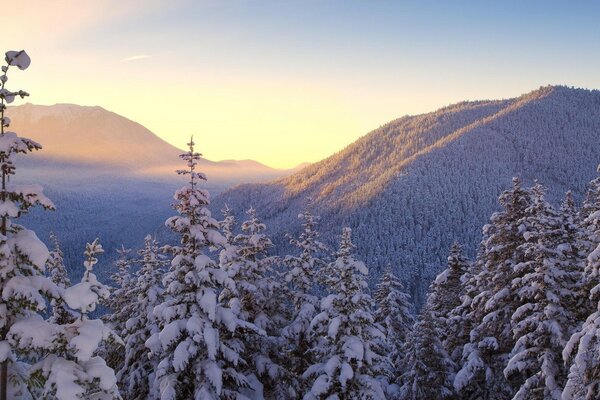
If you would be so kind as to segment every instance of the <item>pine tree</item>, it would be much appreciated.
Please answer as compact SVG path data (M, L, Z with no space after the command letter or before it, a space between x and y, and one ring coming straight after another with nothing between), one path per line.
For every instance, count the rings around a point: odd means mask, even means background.
M403 373L400 378L400 392L399 396L400 400L445 399L451 399L454 395L452 382L454 366L443 346L439 338L439 329L436 325L434 312L426 305L417 322L409 334L402 350L403 355L402 366Z
M253 207L247 211L249 218L241 224L242 233L232 239L233 244L222 250L220 258L222 268L235 283L235 291L225 290L220 294L219 301L228 305L234 298L239 300L240 318L255 325L259 331L249 331L243 336L246 358L252 365L248 372L261 380L267 397L278 398L287 397L288 385L281 380L285 372L282 367L279 351L282 346L280 342L280 330L286 320L285 309L285 299L282 295L282 288L275 278L272 265L276 262L276 258L268 256L268 250L272 245L271 240L264 233L266 227L258 218ZM226 228L225 232L232 232Z
M320 256L328 249L325 245L319 241L319 234L316 228L319 218L306 211L297 217L302 220L303 231L298 238L290 238L290 244L299 250L300 254L296 256L288 255L284 258L285 273L284 278L289 287L293 310L289 323L282 330L282 335L286 340L286 356L288 360L286 364L286 369L289 373L288 379L293 383L289 386L293 387L295 397L307 390L301 376L311 364L309 351L312 346L310 332L310 324L319 306L319 298L316 294L315 285L320 272L327 264Z
M160 360L156 374L161 400L188 399L233 399L243 398L244 389L250 385L241 370L246 363L242 356L244 349L241 340L234 335L237 330L248 325L238 317L239 309L231 308L217 303L217 294L225 287L235 289L235 284L204 251L211 247L220 248L227 242L218 231L218 224L208 211L209 193L198 185L207 178L196 169L202 155L194 151L194 143L191 139L188 151L181 156L188 168L177 173L189 176L188 184L176 192L174 208L180 214L166 220L166 226L179 236L180 245L164 247L173 255L170 270L163 279L165 286L165 300L155 308L154 312L160 331L152 336L146 343L152 354Z
M483 238L476 262L477 275L474 277L477 295L471 300L471 312L466 316L473 324L469 342L464 345L460 368L455 377L454 385L460 397L467 399L507 399L513 397L517 383L506 381L503 372L515 342L510 325L511 318L517 308L521 305L511 288L512 280L516 277L515 266L526 259L522 246L524 239L520 231L520 222L532 202L532 196L530 190L522 188L519 178L513 178L513 189L501 193L499 200L504 210L493 214L490 223L483 228Z
M342 398L353 399L385 399L384 387L379 379L387 370L386 359L381 353L380 343L386 339L380 326L375 323L373 313L373 302L370 296L366 293L368 269L363 263L355 259L352 254L354 247L351 240L351 228L344 228L336 260L328 265L324 274L331 294L322 299L320 306L321 312L315 316L311 324L316 344L311 350L317 362L308 368L304 376L312 380L310 391L305 394L304 399Z
M399 376L401 367L402 349L407 338L409 331L414 323L414 319L412 311L413 307L410 301L410 296L404 292L404 288L401 282L393 273L388 265L378 285L373 297L377 306L375 313L375 322L379 324L384 328L385 338L385 348L392 365L392 376Z
M77 311L79 316L74 322L64 325L50 324L36 314L25 320L19 321L13 325L9 334L9 341L22 350L26 349L45 356L33 365L31 373L32 380L40 383L40 389L33 388L35 398L63 400L85 399L104 400L121 399L118 391L114 372L98 354L98 350L101 343L108 340L119 341L120 339L99 319L89 319L88 314L94 311L101 300L107 299L110 293L109 288L98 281L92 269L97 262L96 256L104 251L97 239L92 243L86 243L84 267L85 271L80 283L65 289L64 299L70 308Z
M572 254L573 247L562 217L543 199L544 189L541 185L537 184L532 190L533 201L526 211L527 215L521 219L520 229L526 241L521 247L526 256L527 260L516 265L515 270L517 276L512 283L513 291L522 304L515 311L511 319L512 332L516 341L509 360L504 372L507 377L515 376L523 381L513 399L529 399L533 398L560 399L566 378L566 371L563 365L561 353L568 337L570 327L576 324L576 294L574 290L581 276L580 272L574 267Z
M50 240L54 245L54 249L49 253L49 257L46 263L46 267L47 273L51 280L55 285L63 290L71 286L71 282L68 276L66 268L64 264L64 256L60 247L60 243L54 233L50 233ZM60 325L71 323L75 320L76 316L67 306L63 298L62 297L59 297L51 299L50 304L52 308L52 313L47 321Z
M131 314L125 324L122 335L125 346L123 365L117 373L117 377L123 396L131 400L153 400L159 398L158 388L154 386L155 376L159 361L154 357L150 357L145 342L153 335L158 334L159 330L156 319L153 313L154 307L162 302L164 289L161 282L165 270L166 262L159 250L158 241L148 234L144 241L144 248L138 251L140 259L136 261L141 267L127 296L132 300Z
M24 71L29 65L31 61L25 51L8 51L5 57L6 65L1 67L0 84L0 168L1 172L0 211L0 285L2 292L0 299L0 381L0 400L7 400L9 381L9 364L13 373L18 366L14 348L7 340L10 334L13 342L23 343L11 329L16 325L36 318L45 310L48 299L60 297L60 290L45 276L45 264L49 255L47 248L37 237L34 232L12 222L29 211L34 206L41 206L45 209L54 209L52 202L44 196L41 185L17 185L13 183L16 170L14 162L18 154L25 154L41 149L41 145L32 140L20 137L14 132L7 131L11 121L5 114L7 104L13 102L16 97L25 97L29 94L21 90L14 92L7 89L6 84L8 80L7 73L12 66ZM29 354L28 349L18 349Z

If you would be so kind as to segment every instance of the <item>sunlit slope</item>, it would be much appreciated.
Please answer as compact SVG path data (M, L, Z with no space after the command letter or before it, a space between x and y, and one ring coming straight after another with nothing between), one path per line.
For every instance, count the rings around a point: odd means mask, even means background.
M413 288L418 297L444 263L449 248L454 239L463 242L472 254L479 240L481 227L498 207L496 198L509 185L513 176L521 176L528 183L537 178L550 187L549 199L559 201L566 190L572 189L581 197L587 182L595 176L596 167L600 160L600 92L559 87L546 87L514 99L499 101L465 102L422 115L404 117L389 123L366 135L340 152L289 177L269 184L241 185L224 193L215 200L215 210L225 202L237 211L251 204L264 216L272 234L279 239L283 232L298 229L290 223L305 206L322 215L322 230L327 241L334 242L342 224L353 228L359 254L372 266L374 278L387 263L392 264ZM285 241L278 240L279 250L285 249Z

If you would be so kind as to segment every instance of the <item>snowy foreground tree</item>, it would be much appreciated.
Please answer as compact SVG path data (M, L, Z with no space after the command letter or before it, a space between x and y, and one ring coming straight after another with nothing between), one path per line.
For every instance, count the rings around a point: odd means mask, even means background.
M435 314L431 311L430 307L426 305L413 329L409 334L406 342L402 349L403 355L401 366L403 373L399 378L400 388L399 398L403 400L441 399L449 399L454 397L454 391L452 382L454 365L442 345L440 338L440 330L436 324Z
M22 367L17 358L15 344L23 343L16 331L11 331L17 324L21 324L34 318L41 320L41 313L45 310L48 299L59 297L59 291L56 285L44 276L46 262L49 255L47 248L37 237L34 232L14 223L13 219L18 218L32 207L39 205L46 209L54 209L52 202L45 197L39 185L16 185L8 180L14 181L16 169L14 162L17 154L26 154L42 148L39 144L29 139L19 137L16 133L7 130L10 125L10 120L5 114L7 104L13 102L16 96L24 97L29 94L21 90L14 92L6 88L7 74L12 66L24 71L30 64L30 59L24 51L8 51L5 58L6 64L1 67L0 84L0 166L2 178L0 198L0 285L2 292L0 302L0 399L26 397L25 379L17 373ZM28 352L26 348L21 352Z
M354 246L351 240L351 228L344 228L336 260L328 265L324 274L330 294L321 300L320 308L321 312L314 317L311 323L315 344L311 351L316 363L308 368L304 375L307 379L311 379L310 390L303 399L385 399L385 394L382 379L388 371L386 358L381 353L385 337L381 327L374 323L372 298L366 293L367 287L366 278L368 274L367 267L352 256Z
M180 238L179 246L167 246L167 250L173 255L170 270L163 279L165 287L165 300L153 310L159 330L146 343L152 354L159 360L156 375L161 400L190 399L200 400L221 399L242 399L249 384L243 371L248 362L242 358L244 351L242 343L235 333L239 329L253 327L239 318L239 305L231 308L218 303L217 295L225 287L235 291L235 283L206 253L210 247L221 248L227 243L218 230L218 224L208 211L209 193L198 185L207 178L196 170L201 155L194 150L194 143L191 139L188 151L181 156L188 168L177 172L189 177L188 185L176 192L174 207L179 215L169 218L165 224Z
M290 385L297 398L309 388L302 379L302 375L312 363L311 355L309 351L313 346L310 325L319 307L319 298L316 294L316 283L326 265L321 256L328 248L318 240L319 236L317 229L318 217L306 211L298 216L302 221L303 230L298 239L290 237L290 243L301 253L297 255L288 255L283 260L286 271L284 275L285 282L288 284L292 303L292 310L289 322L282 330L282 336L286 340L285 349L285 354L287 358L286 368L289 374Z
M131 300L129 317L125 323L122 332L119 332L125 344L124 360L117 374L122 394L126 399L144 399L153 400L158 398L158 391L155 385L155 374L158 364L156 357L151 357L145 345L146 339L159 332L153 311L155 306L162 303L164 291L161 281L166 263L163 256L159 252L159 247L156 240L148 234L145 238L144 248L138 251L140 259L135 262L142 265L136 277L132 278L132 285L126 297Z
M385 350L392 364L392 373L396 376L400 375L401 368L402 348L406 341L409 332L414 322L410 297L404 290L403 286L399 279L394 275L390 267L388 267L377 286L374 298L377 308L375 314L375 322L379 324L384 328L385 338Z

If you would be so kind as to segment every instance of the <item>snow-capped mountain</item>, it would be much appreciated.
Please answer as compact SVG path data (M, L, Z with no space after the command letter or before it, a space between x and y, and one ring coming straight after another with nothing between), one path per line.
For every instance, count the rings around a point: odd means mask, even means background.
M92 175L102 172L114 175L130 176L157 179L173 179L175 169L180 168L179 154L183 151L166 142L140 124L97 106L92 107L69 104L59 104L48 106L27 104L10 108L8 113L12 121L11 128L23 135L39 142L43 145L43 151L28 158L24 161L28 167L34 168L28 172L35 175L43 172L45 177L50 173L52 177L67 176L71 179L81 176L82 170ZM271 180L287 175L290 171L274 169L252 160L228 160L216 162L204 159L201 164L203 169L210 177L212 186L224 186L244 182L259 182ZM202 138L195 138L200 142Z
M373 270L372 279L376 278L388 263L411 285L417 302L421 302L424 289L444 266L452 242L458 240L473 256L481 236L481 227L498 207L497 196L509 186L513 176L520 176L527 185L536 179L550 188L547 199L558 202L569 189L581 200L587 182L595 176L600 154L600 91L548 86L512 100L462 102L428 114L402 117L376 129L339 152L288 177L270 183L240 185L217 196L213 205L215 212L225 203L239 214L251 204L263 217L278 249L286 249L283 233L297 231L296 216L306 207L322 217L320 229L326 242L333 243L343 226L352 227L359 254Z

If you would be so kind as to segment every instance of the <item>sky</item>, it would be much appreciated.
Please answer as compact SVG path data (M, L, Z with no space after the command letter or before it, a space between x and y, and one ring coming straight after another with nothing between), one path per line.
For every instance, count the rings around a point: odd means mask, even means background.
M210 160L254 159L276 168L291 168L303 162L315 162L334 153L375 128L403 115L425 113L458 101L515 97L551 83L600 89L600 2L532 1L344 1L280 0L273 1L219 0L37 0L17 1L1 0L3 51L25 49L33 60L29 70L12 74L10 88L27 90L34 104L73 103L83 105L98 105L140 123L170 143L182 149L193 133L200 151Z

